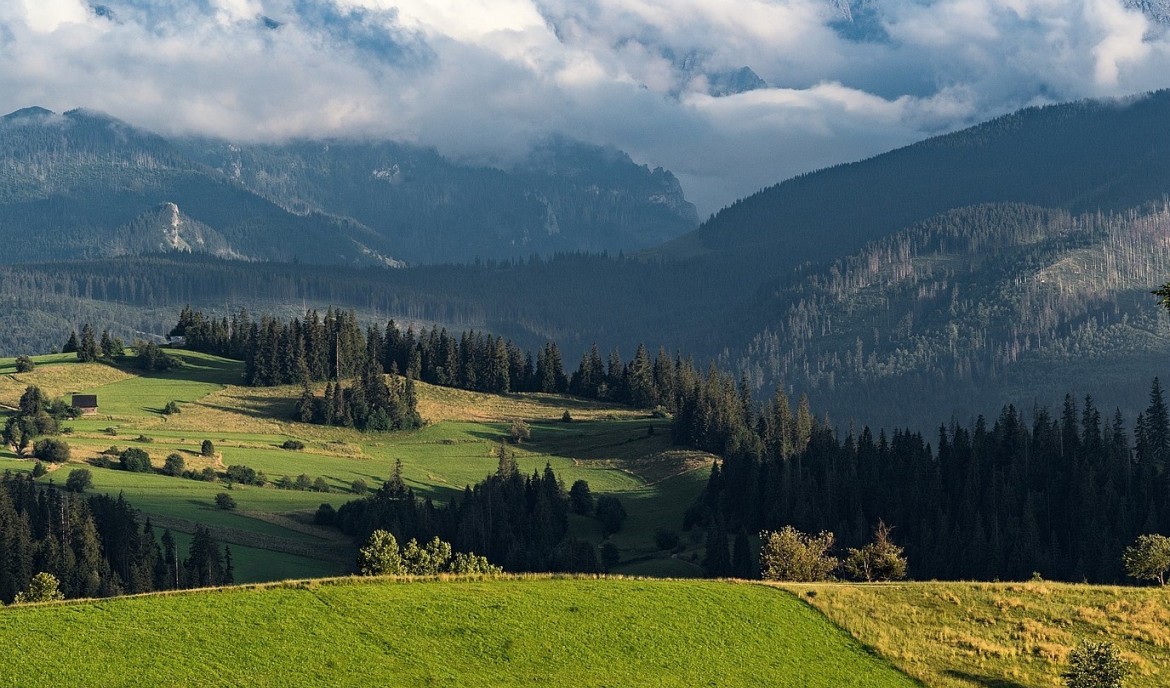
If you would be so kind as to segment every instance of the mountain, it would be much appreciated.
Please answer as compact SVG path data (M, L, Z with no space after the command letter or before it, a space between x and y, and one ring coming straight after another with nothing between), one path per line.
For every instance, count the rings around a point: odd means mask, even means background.
M1170 225L1165 204L1170 191L1170 91L1119 101L1080 102L1027 110L866 160L784 181L722 211L691 234L646 251L621 257L573 254L547 259L386 269L373 265L341 274L327 265L249 264L213 258L226 247L247 256L233 236L182 201L150 204L117 224L124 243L143 246L176 237L189 244L202 236L208 255L133 256L124 248L99 261L15 265L0 269L1 321L27 323L41 334L12 335L0 326L0 350L18 354L37 341L58 346L62 322L37 315L47 310L69 314L67 320L114 318L130 331L160 332L185 302L222 313L226 305L289 315L307 305L352 307L365 317L493 331L532 348L557 340L569 368L592 343L630 355L639 342L734 369L757 396L766 397L779 385L794 396L805 392L835 420L931 427L952 414L993 413L1001 403L1053 403L1069 391L1099 395L1099 405L1136 415L1153 375L1170 376L1170 326L1149 291L1170 277ZM383 236L363 195L319 181L385 174L371 183L408 186L412 167L404 153L396 170L370 157L347 169L320 143L191 152L197 145L186 141L178 154L210 170L226 185L298 219L301 212L348 218L358 228ZM553 142L543 160L535 155L499 176L568 177L560 144ZM303 165L322 169L275 182L266 171ZM618 155L610 155L614 170L633 169ZM239 174L233 178L228 154L238 155ZM574 171L583 186L593 183L585 172Z
M697 229L651 252L652 257L671 259L699 257L763 275L777 275L808 261L826 261L858 251L866 244L951 209L983 203L1025 203L1077 212L1126 209L1159 199L1170 190L1170 131L1163 124L1170 119L1170 90L1122 100L1090 101L1031 108L955 133L937 137L869 159L799 176L761 191L722 210Z
M6 261L25 261L52 258L86 258L147 251L192 251L257 260L298 260L313 262L393 264L387 241L354 221L319 213L293 214L196 163L163 138L100 113L77 109L58 115L41 108L30 108L7 115L0 123L0 237L6 245L20 247L4 254ZM170 238L163 240L161 225L153 228L158 240L148 239L149 225L177 221ZM180 215L150 219L170 206L180 210Z
M98 257L157 251L204 252L222 257L332 264L377 264L395 267L409 262L457 262L483 258L505 259L564 251L620 251L644 248L686 232L697 224L697 214L671 173L634 164L626 154L562 139L549 139L506 169L455 163L428 149L390 142L301 141L280 145L235 144L217 140L167 139L93 111L75 110L59 115L42 108L26 108L0 118L0 239L19 242L22 250L4 253L7 261Z
M1017 204L993 204L952 210L869 245L855 254L774 286L740 316L762 328L737 352L723 357L723 365L740 370L760 392L779 386L809 394L841 420L856 419L885 426L916 425L933 416L936 423L955 413L961 421L1012 402L1022 409L1058 401L1067 392L1094 395L1109 411L1120 405L1132 414L1143 407L1151 378L1170 374L1170 319L1149 292L1170 277L1170 205L1161 203L1136 212L1081 214Z

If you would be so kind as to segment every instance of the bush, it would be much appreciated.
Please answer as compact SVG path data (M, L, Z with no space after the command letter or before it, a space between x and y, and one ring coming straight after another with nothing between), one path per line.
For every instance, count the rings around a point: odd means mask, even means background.
M333 506L327 503L322 503L319 507L314 517L314 522L318 525L329 526L333 525L336 517L336 511Z
M1129 666L1121 657L1116 647L1108 641L1098 641L1084 640L1070 652L1067 670L1062 674L1066 688L1120 688L1129 672Z
M81 468L71 470L65 484L67 490L75 492L82 492L92 487L92 473L87 469Z
M208 482L218 482L218 475L214 468L209 467L205 467L199 474L201 480Z
M162 410L163 415L171 415L176 414L181 412L181 411L176 401L172 400L167 403Z
M122 452L119 457L120 467L124 470L132 472L149 472L152 468L149 456L144 450L134 447L130 447Z
M312 488L313 492L326 493L330 492L330 487L326 480L322 477L318 477L313 483Z
M118 436L118 429L115 427L106 427L103 431L106 435L113 436Z
M761 533L762 545L760 557L762 577L767 580L812 582L827 580L839 564L838 560L829 554L836 539L832 532L823 532L815 536L802 533L791 526L786 526L779 531Z
M38 478L48 473L47 469L41 461L37 461L34 466L32 471L32 475L34 478Z
M40 572L31 578L28 588L23 592L16 594L12 604L24 604L64 600L64 594L60 591L58 579L50 573Z
M46 439L38 441L34 444L33 455L35 458L53 463L63 463L69 460L70 456L70 448L68 444L62 440L54 439Z
M368 490L368 485L363 479L355 479L351 484L350 488L352 493L360 495L365 494Z
M300 474L296 479L294 483L294 489L305 491L309 490L313 485L312 479L306 474Z
M172 453L166 457L162 472L167 475L175 477L183 475L185 471L185 460L183 456L177 453Z
M258 483L258 473L253 469L244 465L229 465L226 470L226 476L229 481L246 485L254 485Z
M232 496L225 492L221 492L215 496L215 504L217 508L224 510L234 510L237 506L236 502Z
M573 420L569 410L566 409L561 417L561 421L565 423L571 423Z
M509 437L513 443L518 444L531 438L531 430L527 423L520 419L516 419L512 423L509 430Z
M152 443L154 442L153 438L141 434L133 441L141 443Z
M290 439L285 441L280 447L287 450L303 450L305 447L304 443L298 440Z
M35 364L29 356L25 355L21 355L16 358L15 365L15 369L17 373L25 373L32 372L35 368Z
M676 531L663 528L657 528L654 534L654 541L659 550L674 550L680 543L680 539L679 535Z

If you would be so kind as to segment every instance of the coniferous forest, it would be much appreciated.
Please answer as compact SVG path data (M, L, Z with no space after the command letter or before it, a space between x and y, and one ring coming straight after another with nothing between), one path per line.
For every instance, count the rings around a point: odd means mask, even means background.
M100 597L232 583L233 571L230 547L221 548L204 527L197 528L187 552L182 554L168 529L157 539L150 521L141 522L135 509L121 496L116 498L102 494L86 495L40 485L29 474L17 475L6 472L0 479L0 601L10 604L38 573L49 573L59 581L61 593L67 598Z

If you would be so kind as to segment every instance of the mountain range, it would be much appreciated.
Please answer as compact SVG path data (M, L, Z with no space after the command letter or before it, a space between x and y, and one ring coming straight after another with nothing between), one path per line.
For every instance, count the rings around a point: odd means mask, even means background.
M79 109L61 115L33 106L0 118L0 237L9 243L20 237L21 251L5 253L7 261L100 257L170 251L193 251L225 258L398 266L408 263L463 262L478 259L504 259L569 251L616 252L648 247L695 227L697 214L671 173L634 164L626 154L561 138L547 139L506 169L454 162L427 148L398 143L321 140L268 145L158 136L100 113Z
M321 222L334 244L360 244L379 257L340 279L328 264L360 264L358 257L317 251L310 261L247 263L215 256L265 257L259 237L271 236L258 219L251 234L235 228L236 212L184 211L184 202L157 197L100 240L106 250L85 261L60 262L51 250L35 254L40 262L0 267L0 350L55 343L62 329L85 318L119 323L128 334L166 331L174 309L188 302L211 310L240 307L288 315L308 305L353 307L366 317L494 331L531 348L555 338L571 367L592 342L630 354L639 341L735 369L748 389L762 398L778 386L793 396L807 393L836 420L927 427L948 417L993 412L1002 404L1052 404L1068 392L1098 394L1101 407L1142 408L1151 377L1170 374L1170 322L1148 291L1170 278L1170 132L1170 91L1118 100L1079 102L1033 108L871 158L793 178L740 200L691 231L672 238L646 228L629 209L621 216L643 230L624 244L662 242L621 257L578 254L515 261L386 269L387 262L451 248L422 230L398 232L394 250L386 238L393 228L372 190L408 186L421 169L465 170L428 152L394 153L396 144L295 143L247 146L200 139L169 143L137 167L108 166L98 188L74 184L71 198L97 205L171 175L235 193L285 221ZM682 219L693 215L669 173L637 167L621 154L553 140L521 165L489 173L503 188L519 179L556 209L551 183L567 188L626 189L610 195L653 200L636 207ZM4 335L16 321L38 324L17 341ZM141 144L122 144L122 159L146 160ZM472 206L452 195L451 213ZM8 196L32 183L5 183ZM176 252L199 246L205 258ZM563 234L571 225L555 210ZM150 241L170 246L159 256Z

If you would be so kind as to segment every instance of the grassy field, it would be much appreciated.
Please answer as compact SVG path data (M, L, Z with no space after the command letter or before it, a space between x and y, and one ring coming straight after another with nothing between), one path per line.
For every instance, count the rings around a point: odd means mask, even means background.
M1107 639L1117 644L1135 671L1126 685L1131 688L1170 686L1170 594L1165 589L1061 584L1048 582L1022 583L915 583L859 585L837 584L792 584L783 586L819 610L859 640L928 685L943 688L1045 688L1059 686L1068 651L1082 639Z
M0 610L0 636L7 650L0 656L0 684L32 686L82 685L417 686L742 686L890 688L917 685L786 592L764 586L705 581L535 578L482 581L394 582L370 580L278 585L256 589L237 588Z
M218 539L236 545L238 568L252 580L345 573L353 560L353 543L339 542L336 532L311 526L312 515L322 502L338 506L355 497L350 486L358 479L374 489L390 476L396 461L402 461L405 480L417 493L445 501L495 470L499 443L514 418L531 424L532 441L508 447L526 474L550 465L567 486L579 478L588 481L594 493L619 495L630 516L623 531L613 537L624 559L618 570L641 575L697 576L697 543L689 543L680 554L658 551L652 539L656 527L679 529L683 512L702 489L712 457L670 447L669 421L623 407L550 394L491 395L418 384L419 408L428 425L415 432L376 434L292 422L291 415L299 387L251 388L239 386L242 363L194 352L174 351L185 363L180 370L150 374L100 363L78 363L72 355L38 356L32 373L16 374L13 359L0 359L0 404L14 406L27 385L37 385L53 397L85 392L99 396L99 414L66 422L73 463L56 468L41 480L61 483L71 468L96 461L104 450L137 447L147 452L158 469L171 452L182 455L189 470L242 464L265 473L271 481L302 474L325 479L332 491L323 493L236 486L231 493L240 507L230 512L214 508L214 499L224 485L151 474L134 474L90 465L96 490L123 495L159 526L190 534L198 522L208 525ZM595 519L573 518L573 534L600 543L603 536ZM0 469L30 470L32 464L1 448ZM199 456L200 443L209 438L216 445L214 457ZM298 439L307 445L301 452L280 449L286 439ZM160 412L169 401L177 401L182 413L168 416ZM560 421L567 409L574 422Z

